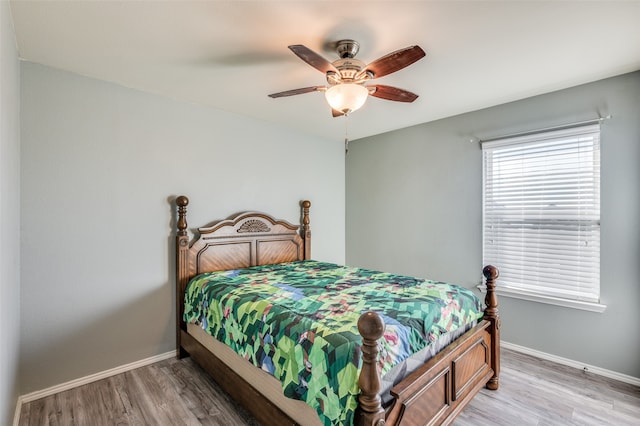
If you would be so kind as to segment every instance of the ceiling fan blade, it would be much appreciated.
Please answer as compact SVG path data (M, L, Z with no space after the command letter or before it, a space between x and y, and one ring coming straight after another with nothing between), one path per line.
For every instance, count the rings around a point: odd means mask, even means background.
M287 47L295 54L307 63L325 74L330 71L337 73L339 72L333 64L315 52L308 48L303 45L291 45Z
M272 98L276 98L289 96L307 93L311 92L324 90L326 88L323 86L312 86L310 87L302 88L285 91L267 95Z
M390 74L406 67L412 64L427 55L423 50L423 49L416 45L395 51L376 60L366 66L365 69L360 72L359 75L365 75L368 71L373 73L373 78L378 78Z
M370 90L370 95L376 97L387 100L409 103L415 101L418 97L418 95L400 88L390 86L382 85L369 85L365 86ZM371 91L372 87L376 90Z

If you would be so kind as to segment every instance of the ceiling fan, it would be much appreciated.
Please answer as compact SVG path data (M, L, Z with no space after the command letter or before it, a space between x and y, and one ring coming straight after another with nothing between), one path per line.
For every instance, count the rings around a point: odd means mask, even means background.
M349 114L363 106L369 95L386 100L405 102L413 102L419 95L400 88L378 84L365 84L372 80L395 72L412 64L425 56L425 52L417 45L398 50L384 56L366 65L355 57L359 50L359 44L353 40L341 40L336 43L336 50L340 58L334 62L330 62L315 52L303 45L292 45L287 47L295 54L304 61L325 74L328 86L314 86L286 91L267 95L272 98L277 98L318 91L325 92L325 96L332 109L334 117Z

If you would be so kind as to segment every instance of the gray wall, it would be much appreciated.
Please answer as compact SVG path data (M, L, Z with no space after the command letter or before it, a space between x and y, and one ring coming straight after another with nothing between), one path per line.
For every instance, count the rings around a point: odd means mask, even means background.
M314 258L344 263L345 215L344 151L341 141L316 138L232 114L154 96L112 84L26 62L22 64L22 272L21 385L24 394L175 349L172 209L168 200L183 193L191 198L188 216L190 229L247 209L265 211L294 222L299 219L299 200L310 198Z
M8 2L2 1L0 5L0 343L0 424L8 425L12 423L19 391L18 379L20 300L20 117L20 68Z
M601 301L609 307L601 314L502 297L500 301L503 320L502 337L505 341L635 377L640 378L640 240L640 71L573 88L457 116L352 142L347 159L347 262L351 264L450 281L471 287L478 283L482 266L481 151L479 144L468 142L471 136L485 138L594 118L599 114L612 114L613 118L602 124L601 177L602 186L601 211Z

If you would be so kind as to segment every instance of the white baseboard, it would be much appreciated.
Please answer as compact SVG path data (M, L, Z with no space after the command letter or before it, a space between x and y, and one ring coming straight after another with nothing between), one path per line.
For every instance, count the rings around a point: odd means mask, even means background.
M176 351L170 351L165 353L137 361L97 373L41 390L30 393L19 397L17 403L13 426L18 426L21 408L23 404L61 392L106 378L154 363L177 356Z
M19 424L21 409L22 405L22 401L21 397L18 397L18 399L16 403L16 408L14 414L13 426L18 426Z
M561 357L551 354L539 351L515 344L503 341L501 341L501 347L507 349L522 353L553 362L593 373L602 376L640 387L640 379L632 376L601 368L596 366L590 365L577 361Z

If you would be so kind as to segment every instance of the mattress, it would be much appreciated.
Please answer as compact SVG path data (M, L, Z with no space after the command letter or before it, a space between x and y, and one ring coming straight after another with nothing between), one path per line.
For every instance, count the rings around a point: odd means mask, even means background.
M184 318L187 323L194 323L245 359L278 379L285 396L303 401L315 410L323 424L351 424L357 401L361 338L357 331L357 320L362 313L369 310L377 312L386 323L385 333L379 344L380 354L379 368L384 375L395 373L387 388L407 373L406 367L397 367L407 359L430 356L438 349L436 343L444 336L449 341L470 328L482 315L482 303L469 289L439 282L315 261L301 261L288 263L204 274L193 279L187 287Z

